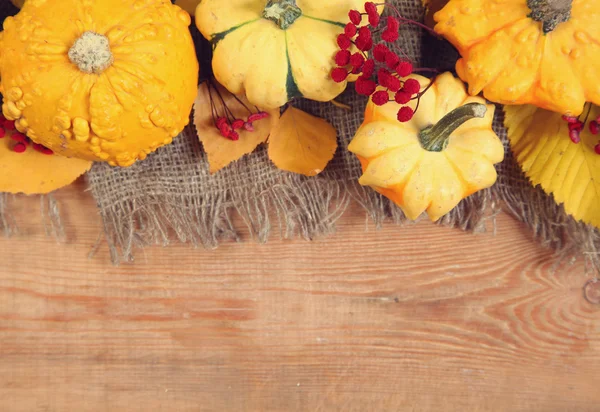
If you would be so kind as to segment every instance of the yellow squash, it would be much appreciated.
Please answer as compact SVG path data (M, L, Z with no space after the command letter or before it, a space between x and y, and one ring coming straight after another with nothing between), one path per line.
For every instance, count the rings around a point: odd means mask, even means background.
M433 222L450 211L464 198L495 183L497 176L494 164L501 162L504 156L504 147L492 128L495 106L485 104L485 100L479 97L469 97L462 82L448 72L437 77L432 87L424 93L412 120L402 124L396 119L400 105L393 102L378 107L369 100L366 110L364 122L349 146L349 150L357 155L364 170L359 183L373 188L396 203L410 220L414 220L426 211ZM420 82L422 89L431 82L424 77L412 75ZM413 100L410 105L415 108L416 104Z
M351 9L364 10L364 0L338 0L334 1L312 0L216 0L202 0L196 11L196 24L204 36L212 42L214 50L212 65L216 79L234 94L246 94L249 101L263 109L271 109L281 106L296 96L319 101L330 101L345 89L346 82L337 83L332 80L330 74L335 65L334 57L339 48L336 42L338 35L342 33L349 20L348 13Z
M600 0L451 0L434 17L437 22L434 30L446 37L458 50L462 57L457 63L456 69L460 77L469 84L469 92L475 96L483 90L485 97L494 102L511 105L516 104L530 104L563 114L578 115L582 112L586 100L600 105L600 23Z
M162 145L170 143L189 121L189 115L197 90L198 65L194 47L188 27L191 22L188 13L166 0L64 0L56 1L28 0L18 15L5 19L4 30L0 35L0 91L4 97L2 110L7 119L16 120L16 127L35 141L62 155L97 161L108 161L111 165L129 166Z

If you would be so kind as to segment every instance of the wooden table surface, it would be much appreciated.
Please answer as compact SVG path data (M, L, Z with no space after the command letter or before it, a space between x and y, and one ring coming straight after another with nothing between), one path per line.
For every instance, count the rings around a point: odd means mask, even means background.
M268 245L226 243L215 251L195 250L186 245L146 249L135 264L112 268L105 243L91 259L87 257L101 230L93 201L79 184L58 193L65 217L67 245L60 245L45 236L38 217L39 201L27 198L16 214L22 229L16 237L0 240L0 411L145 411L579 411L600 411L600 307L585 299L582 287L589 279L581 262L556 264L550 252L539 247L521 225L506 215L499 215L497 234L472 235L424 222L403 227L389 225L380 231L365 228L365 217L355 208L340 222L337 235L312 242L272 240Z

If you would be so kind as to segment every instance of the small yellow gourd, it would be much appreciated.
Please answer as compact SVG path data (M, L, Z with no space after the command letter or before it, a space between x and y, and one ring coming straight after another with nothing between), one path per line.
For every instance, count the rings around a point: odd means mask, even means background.
M485 97L493 102L511 105L530 104L562 114L579 116L586 101L600 104L600 89L598 79L600 75L600 24L600 3L595 0L515 0L503 1L481 0L449 0L445 6L434 15L436 32L441 34L457 48L462 57L456 64L456 71L463 80L468 83L470 94L476 95L483 91Z
M2 111L7 118L15 121L16 127L34 141L49 148L59 155L97 161L107 161L112 165L129 166L163 145L170 143L189 122L189 115L197 90L198 64L188 27L191 22L189 14L165 0L64 0L56 1L28 0L18 14L5 20L4 30L0 35L0 91L3 95Z
M426 211L431 220L435 221L450 211L464 198L495 183L497 176L494 164L501 162L504 156L504 148L499 138L493 131L494 106L486 104L484 98L467 96L464 84L448 72L438 76L434 83L421 97L418 109L415 100L409 104L417 112L409 122L401 123L396 119L400 105L393 102L378 107L370 100L366 108L365 119L349 146L349 150L358 156L364 172L358 183L371 187L397 204L409 219L414 220ZM422 91L431 81L418 75L409 76L419 81Z
M336 41L338 35L342 33L348 21L348 14L351 9L364 10L365 0L338 0L334 1L310 0L203 0L198 6L195 17L197 26L203 35L212 42L214 51L212 63L215 78L233 94L246 94L248 100L262 109L278 108L297 96L319 101L328 101L333 99L345 89L347 81L336 83L331 78L330 74L335 65L334 57L339 48ZM379 7L380 13L384 7Z

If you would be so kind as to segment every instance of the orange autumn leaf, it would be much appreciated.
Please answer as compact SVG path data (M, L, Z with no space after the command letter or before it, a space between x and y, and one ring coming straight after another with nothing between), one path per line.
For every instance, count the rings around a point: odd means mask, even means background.
M10 136L15 132L7 132L6 136L0 140L0 192L16 194L21 193L29 195L36 194L45 194L70 184L90 169L93 163L89 161L55 155L46 155L35 150L30 146L22 153L16 153L13 149L16 143Z
M236 118L246 119L250 113L244 106L237 101L235 97L215 81L214 86L209 89L209 83L205 82L200 85L194 108L194 122L199 138L202 143L208 158L210 174L214 173L251 152L260 144L266 141L273 127L279 119L279 109L267 111L269 117L253 123L255 131L251 132L242 129L238 130L240 140L234 141L222 136L215 124L212 103L219 113L224 113L223 101ZM255 109L253 105L249 103L245 97L237 96L248 108ZM221 97L216 93L219 92Z
M334 127L323 119L313 116L294 107L290 106L284 113L279 121L272 130L269 140L268 154L273 163L280 169L308 176L314 176L322 172L334 155L337 148L337 133Z

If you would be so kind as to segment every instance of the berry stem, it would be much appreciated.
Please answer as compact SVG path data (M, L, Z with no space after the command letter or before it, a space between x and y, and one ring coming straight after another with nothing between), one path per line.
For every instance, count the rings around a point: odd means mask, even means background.
M406 23L418 26L419 27L426 30L433 35L438 38L442 37L435 32L435 31L423 24L413 20L403 17L399 10L396 7L389 3L383 2L385 3L378 3L375 5L380 6L384 6L389 8L395 12L397 16L396 17L400 20Z
M592 104L590 103L586 103L588 109L584 119L582 122L585 125L587 122L592 108Z
M432 68L413 68L413 72L429 72L437 74L441 73L440 72L439 70Z
M423 95L432 87L435 80L435 77L433 80L432 78L430 82L427 86L422 92L418 93L418 95L414 98L410 100L412 100L417 99L417 103L414 111L416 112L418 109L420 104L420 100Z

